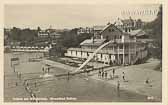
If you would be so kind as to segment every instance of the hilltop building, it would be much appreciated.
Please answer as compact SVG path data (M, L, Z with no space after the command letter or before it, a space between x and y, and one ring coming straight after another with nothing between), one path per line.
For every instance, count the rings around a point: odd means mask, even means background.
M84 28L80 27L79 29L78 27L77 33L78 35L86 33L88 34L92 34L93 32L93 28L89 28L89 27Z
M49 28L50 29L42 30L38 31L38 37L41 38L51 38L55 39L60 38L61 34L59 34L56 30Z

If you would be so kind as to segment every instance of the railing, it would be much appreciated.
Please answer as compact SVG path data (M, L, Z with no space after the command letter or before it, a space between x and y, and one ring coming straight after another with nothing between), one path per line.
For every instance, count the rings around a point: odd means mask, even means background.
M83 64L78 68L73 72L75 72L79 71L81 69L93 58L94 58L94 57L98 52L100 50L104 47L111 43L113 41L108 41L110 42L107 42L98 47L93 53L94 54L91 54Z
M98 53L112 54L119 54L117 53L122 54L123 54L123 49L118 49L120 50L116 49L113 50L109 49L102 49L97 52ZM70 51L74 51L85 52L89 52L93 53L96 49L88 49L76 48L72 48L74 49L70 49ZM136 49L138 50L134 49L124 49L124 53L128 54L128 53L132 54L141 49Z

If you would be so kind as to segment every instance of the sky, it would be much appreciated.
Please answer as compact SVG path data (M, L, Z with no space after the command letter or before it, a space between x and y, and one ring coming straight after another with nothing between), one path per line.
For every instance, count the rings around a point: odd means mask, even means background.
M151 21L155 19L158 11L159 9L159 5L157 4L133 5L115 5L109 4L111 5L103 4L98 4L100 5L92 4L88 5L88 4L47 4L44 5L36 4L6 4L4 8L4 24L6 28L18 27L19 28L36 28L39 26L43 29L49 28L51 26L52 28L59 29L68 28L70 29L80 27L91 27L97 25L104 25L108 23L108 22L113 23L117 18L126 19L130 17L130 15L133 19L137 19L139 18L143 20L144 21Z

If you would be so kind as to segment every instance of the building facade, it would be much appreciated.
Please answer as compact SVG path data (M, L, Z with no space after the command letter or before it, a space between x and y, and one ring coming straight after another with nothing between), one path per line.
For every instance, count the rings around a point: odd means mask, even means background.
M60 38L61 34L60 34L54 30L52 29L48 29L46 30L42 30L38 32L38 37L43 38L56 38L54 39Z
M42 30L38 32L38 37L44 38L49 37L49 32L46 31L46 30Z
M79 29L78 27L77 33L78 35L86 33L88 34L92 34L93 32L93 28L88 27L84 28L80 27Z
M100 36L95 38L94 36L92 39L88 39L84 41L80 44L80 48L69 48L66 53L65 56L72 57L83 58L87 59L95 50L105 43L109 41L113 41L112 42L100 50L98 52L94 57L93 59L97 61L104 62L110 64L116 64L121 65L121 64L125 65L134 64L139 60L140 60L144 59L147 55L146 43L138 41L137 42L136 35L131 35L131 31L133 30L127 31L124 30L126 29L118 28L119 27L118 25L114 24L108 24L103 30L98 33ZM132 26L128 26L129 29ZM123 27L121 24L120 26Z

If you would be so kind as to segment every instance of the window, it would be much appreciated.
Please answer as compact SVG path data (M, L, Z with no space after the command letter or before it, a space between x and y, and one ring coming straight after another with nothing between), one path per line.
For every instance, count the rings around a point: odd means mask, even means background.
M112 29L107 30L110 32L114 32L116 30Z

